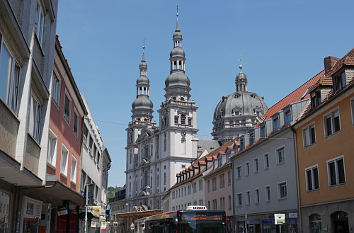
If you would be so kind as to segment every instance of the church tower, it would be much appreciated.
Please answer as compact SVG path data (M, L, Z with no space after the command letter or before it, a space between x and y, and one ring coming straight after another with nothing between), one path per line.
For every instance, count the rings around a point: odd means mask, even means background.
M177 10L177 19L176 28L173 35L173 48L170 54L170 74L165 81L165 100L161 105L159 112L161 145L162 149L161 152L162 156L180 158L186 164L196 157L196 152L194 148L196 148L197 132L197 117L196 112L197 108L194 101L189 99L191 98L190 91L191 91L189 78L185 75L186 69L185 63L186 61L185 53L182 47L182 35L179 27L178 14ZM171 184L175 183L175 172L172 168L170 173L171 177Z

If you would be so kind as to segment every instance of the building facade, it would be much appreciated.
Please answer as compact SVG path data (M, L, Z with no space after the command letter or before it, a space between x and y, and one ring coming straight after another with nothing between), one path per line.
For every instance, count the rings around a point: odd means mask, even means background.
M0 0L0 7L0 133L0 192L1 202L4 207L0 214L0 232L26 232L27 228L39 229L39 222L44 229L48 229L49 221L48 205L30 192L34 187L38 187L46 184L46 171L48 134L51 103L50 98L50 86L53 69L56 25L57 19L57 10L58 0L46 0L42 1L32 0L25 1L17 0L10 1ZM42 221L34 223L28 221L28 217ZM45 218L41 218L42 214Z
M325 72L321 78L310 91L311 97L311 103L305 115L295 126L296 134L297 162L298 166L299 194L302 228L302 232L306 233L331 232L351 232L354 226L354 186L352 165L354 164L353 157L354 146L352 142L354 137L354 89L353 85L354 69L354 50L352 50L341 59L332 57L325 58Z
M280 230L280 226L274 224L274 214L285 214L285 224L281 225L282 232L290 232L297 231L299 222L298 219L298 203L296 169L295 135L291 127L302 114L308 105L310 96L307 92L310 87L320 78L320 74L312 78L273 106L263 115L264 121L246 135L239 137L240 149L237 153L232 156L233 186L234 211L236 232L245 232L260 233L275 232Z

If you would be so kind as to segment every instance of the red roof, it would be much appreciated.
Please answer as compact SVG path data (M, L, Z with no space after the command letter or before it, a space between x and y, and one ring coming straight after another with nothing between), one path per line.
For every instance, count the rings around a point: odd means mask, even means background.
M266 120L270 119L273 115L280 111L287 106L292 103L297 102L303 99L307 99L311 97L310 96L309 93L306 93L310 87L318 82L320 78L324 75L324 70L323 70L292 92L281 100L268 109L264 115L263 114L263 119Z
M328 76L332 76L335 73L345 65L354 65L354 49L353 49L342 58L338 61L336 62L332 69L328 72Z

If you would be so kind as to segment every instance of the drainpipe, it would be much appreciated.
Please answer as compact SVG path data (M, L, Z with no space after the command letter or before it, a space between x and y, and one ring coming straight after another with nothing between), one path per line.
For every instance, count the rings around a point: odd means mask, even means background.
M302 217L300 205L300 195L299 186L298 177L299 177L298 164L297 147L296 132L292 125L290 128L292 130L294 139L293 141L294 141L293 147L294 145L295 163L296 175L295 180L297 188L297 200L299 216L298 217L299 223L299 227L298 225L299 232L302 232Z

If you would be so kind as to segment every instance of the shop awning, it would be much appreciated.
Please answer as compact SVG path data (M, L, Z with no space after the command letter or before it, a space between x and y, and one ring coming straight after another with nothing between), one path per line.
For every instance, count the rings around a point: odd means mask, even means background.
M162 209L159 209L155 210L148 210L146 211L132 212L121 213L113 214L117 217L115 218L138 218L150 216L159 214L163 213L163 211Z
M32 172L25 168L22 170L20 170L21 166L21 164L17 161L2 151L0 149L0 178L8 183L12 184L16 186L37 186L42 185L42 180L39 178L34 174Z
M64 200L68 200L75 204L79 206L83 206L85 202L85 200L83 196L65 185L59 181L47 181L45 186L40 187L30 188L24 191L25 194L37 199L41 200L44 202L53 204L58 206L62 205Z

